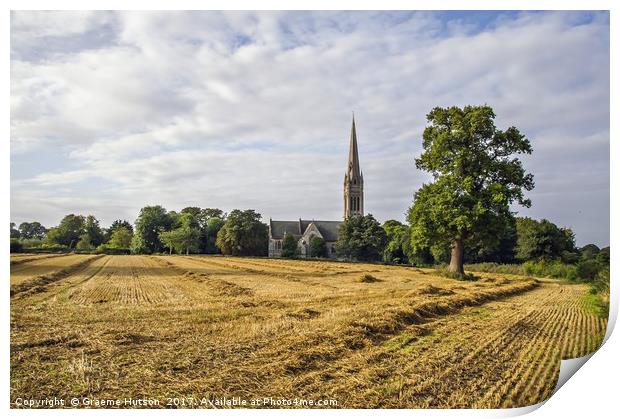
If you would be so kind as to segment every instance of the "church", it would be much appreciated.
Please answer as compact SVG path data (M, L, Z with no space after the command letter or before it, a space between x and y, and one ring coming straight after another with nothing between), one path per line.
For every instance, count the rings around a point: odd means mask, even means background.
M268 253L269 257L281 257L283 240L286 235L292 235L297 241L299 253L302 258L310 257L310 240L316 236L323 238L327 246L328 257L336 258L335 244L338 239L338 230L343 221L323 221L299 219L295 221L278 221L269 219L269 246ZM344 220L354 214L364 215L364 189L363 174L360 168L355 122L353 117L350 137L348 163L344 179L343 195L344 199Z

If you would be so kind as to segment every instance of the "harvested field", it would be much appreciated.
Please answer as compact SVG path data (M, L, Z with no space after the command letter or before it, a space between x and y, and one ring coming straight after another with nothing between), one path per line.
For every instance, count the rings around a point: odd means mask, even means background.
M165 405L167 397L219 398L336 399L339 407L515 407L537 403L550 396L556 382L561 358L582 356L599 348L607 323L589 306L586 286L484 273L479 281L463 282L434 276L434 272L412 268L353 263L189 256L65 256L44 261L32 260L11 268L11 286L31 281L33 276L62 272L35 292L30 288L13 294L11 302L11 397L159 398Z

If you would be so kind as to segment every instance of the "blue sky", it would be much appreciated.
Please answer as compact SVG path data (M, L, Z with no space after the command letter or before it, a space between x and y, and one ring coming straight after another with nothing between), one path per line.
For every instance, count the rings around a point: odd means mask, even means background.
M366 209L380 219L403 219L414 193L429 176L415 169L414 159L420 152L426 113L435 106L489 104L496 110L498 128L517 126L532 142L534 154L523 159L537 182L530 209L514 208L522 215L548 219L575 230L578 244L609 244L609 14L605 12L458 12L12 12L11 22L11 220L17 222L36 220L53 227L65 213L92 213L106 225L119 217L133 221L142 205L157 204L177 210L186 206L257 209L266 219L339 219L342 214L342 183L346 162L351 113L355 110L362 167L365 175Z

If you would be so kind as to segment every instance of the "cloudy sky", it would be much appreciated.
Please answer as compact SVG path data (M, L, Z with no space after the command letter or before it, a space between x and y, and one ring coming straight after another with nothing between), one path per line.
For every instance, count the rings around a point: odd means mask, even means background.
M382 221L391 218L403 220L414 193L429 176L415 169L414 158L421 153L421 138L427 112L435 106L490 104L495 110L499 129L514 125L530 138L535 152L524 160L536 181L532 209L518 209L519 213L574 228L578 244L609 244L609 14L577 12L421 12L260 12L256 13L178 12L15 12L11 14L11 220L17 222L36 220L53 227L67 213L95 214L105 226L119 217L134 221L141 206L155 203L176 211L186 206L255 209L266 219L341 219L342 191L352 111L355 111L361 163L365 179L366 209Z

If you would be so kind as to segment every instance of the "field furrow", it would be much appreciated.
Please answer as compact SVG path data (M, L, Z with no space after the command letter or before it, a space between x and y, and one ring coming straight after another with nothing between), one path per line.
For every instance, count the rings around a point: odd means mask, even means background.
M518 407L539 402L552 395L561 358L584 355L599 348L607 325L586 300L588 288L583 285L489 274L471 283L436 277L432 271L401 267L354 263L190 256L106 256L95 259L38 291L11 300L11 394L19 397L104 398L131 397L212 397L337 399L339 407ZM26 261L14 274L37 271L53 263L67 263L67 257ZM370 274L372 281L368 282L361 276Z

